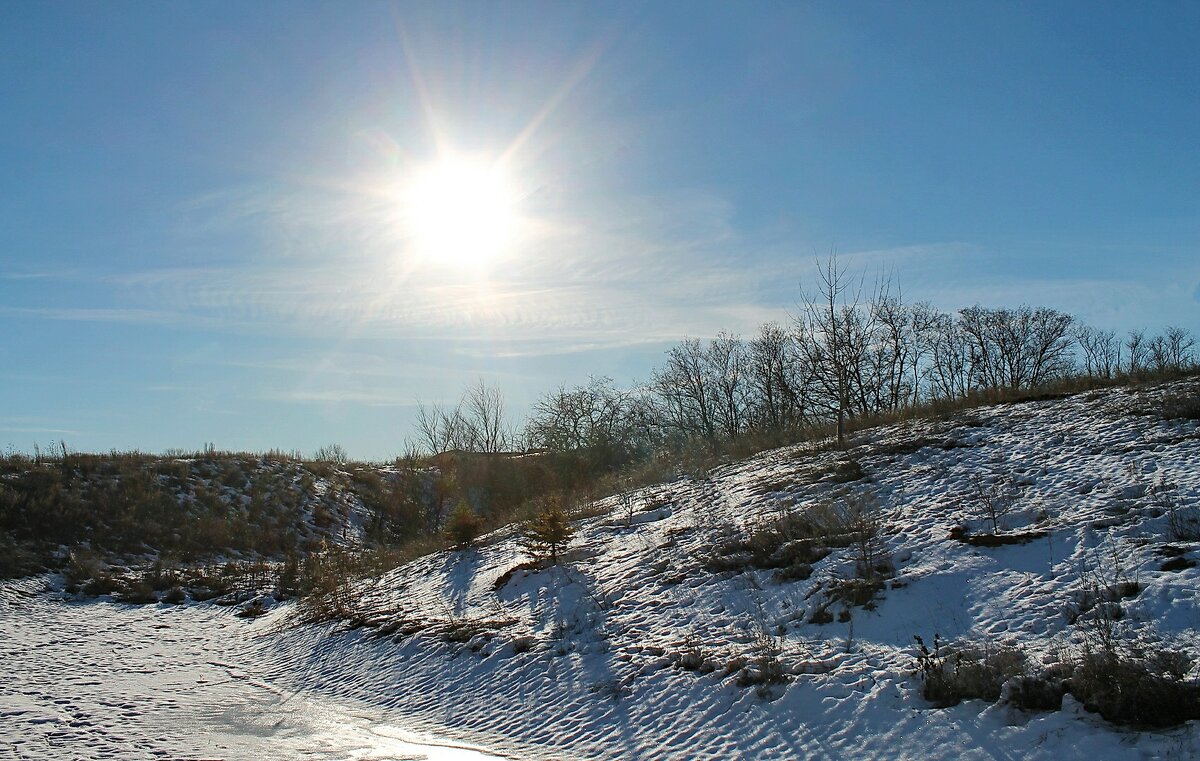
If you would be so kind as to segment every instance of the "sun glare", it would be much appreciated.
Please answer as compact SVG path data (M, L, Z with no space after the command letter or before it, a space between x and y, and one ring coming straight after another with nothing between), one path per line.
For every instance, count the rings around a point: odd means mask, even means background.
M509 183L503 172L496 166L459 159L445 158L416 174L407 187L404 199L406 226L423 260L468 269L480 267L504 251L512 241L515 224L514 196Z

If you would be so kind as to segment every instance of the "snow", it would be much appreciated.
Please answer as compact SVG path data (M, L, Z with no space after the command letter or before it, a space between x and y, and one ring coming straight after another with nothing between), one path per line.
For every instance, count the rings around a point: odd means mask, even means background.
M1170 511L1200 507L1200 432L1195 421L1168 421L1152 414L1157 397L1198 386L1195 379L1153 389L1112 389L1061 399L968 410L946 419L910 421L862 432L846 453L810 445L783 448L636 492L632 521L616 496L581 520L567 563L531 571L511 529L487 537L479 548L430 555L373 581L362 590L366 626L298 625L288 604L253 622L205 605L135 608L96 603L66 605L35 594L30 582L5 587L0 664L16 689L0 693L0 756L8 745L18 758L267 757L409 758L385 743L428 735L518 758L635 759L997 759L1186 759L1200 754L1197 723L1155 732L1111 725L1067 696L1060 711L1028 714L1006 704L969 701L945 710L929 707L914 676L914 635L1021 645L1035 664L1052 664L1080 646L1088 613L1077 604L1093 582L1136 581L1141 592L1124 600L1120 635L1200 655L1199 568L1162 570L1167 543L1195 559L1197 544L1171 540ZM808 622L833 585L854 574L853 550L845 547L814 563L808 579L779 581L769 569L713 572L706 565L714 550L744 529L780 515L868 492L878 507L895 572L870 609L832 604L830 624ZM1003 534L1030 533L1025 543L979 548L949 536L958 525L978 534L987 524L971 474L1013 487L1020 495L1001 519ZM765 645L777 647L788 682L759 689L737 683ZM851 456L870 479L839 484L835 466ZM707 667L686 671L679 663L687 653Z
M434 761L486 761L498 758L471 745L396 727L377 706L351 701L331 701L319 693L283 687L262 674L262 645L273 636L271 622L236 618L232 609L209 605L124 606L105 602L65 603L40 593L46 580L32 579L0 587L0 658L0 759L121 759L222 759L229 761L272 759L430 759Z

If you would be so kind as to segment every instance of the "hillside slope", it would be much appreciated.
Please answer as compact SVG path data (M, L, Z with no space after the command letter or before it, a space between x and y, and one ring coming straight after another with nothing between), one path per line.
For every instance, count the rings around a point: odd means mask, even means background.
M531 567L513 531L492 535L478 548L430 555L360 588L359 617L351 624L282 628L269 645L264 670L323 694L368 702L502 748L516 743L520 757L600 759L661 758L1188 758L1200 753L1197 722L1155 731L1108 722L1068 693L1057 710L1025 711L1004 700L969 700L943 710L923 696L915 637L952 643L924 660L926 672L945 676L982 653L1006 655L1054 696L1074 664L1074 686L1083 684L1080 660L1105 648L1131 663L1153 653L1172 663L1184 700L1194 700L1197 668L1183 656L1200 655L1200 550L1200 430L1195 415L1198 384L1195 379L1148 389L1117 388L1060 399L974 409L943 420L920 420L865 431L846 452L792 446L608 500L582 519L568 559L560 567Z
M513 527L488 536L475 548L432 554L346 591L341 620L307 625L313 608L285 602L254 618L239 618L234 609L190 601L133 606L66 593L57 574L0 583L0 664L9 688L0 692L0 758L445 759L1186 759L1200 756L1200 672L1193 663L1200 651L1200 383L1193 379L1149 388L1118 388L1065 398L969 410L944 419L913 421L860 432L849 450L793 446L578 508L575 537L561 564L531 563ZM356 514L350 494L337 514ZM212 480L194 467L188 478Z

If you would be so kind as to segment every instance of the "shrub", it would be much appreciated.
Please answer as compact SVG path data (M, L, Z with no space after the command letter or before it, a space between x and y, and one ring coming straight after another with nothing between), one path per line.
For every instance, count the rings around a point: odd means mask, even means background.
M239 618L254 618L262 616L268 612L262 599L254 599L235 614Z
M16 540L10 534L0 531L0 579L18 578L34 573L38 570L40 565L36 555L27 545Z
M808 578L812 571L812 565L830 554L831 548L850 546L855 540L851 517L844 502L819 504L801 512L787 511L777 517L750 526L743 534L715 547L705 565L712 571L740 571L746 568L776 569L776 578L782 581Z
M834 618L833 614L828 609L828 604L824 605L818 605L814 610L808 620L809 623L820 625L827 624L833 622Z
M500 631L518 623L517 619L503 616L492 618L459 615L451 611L449 617L433 623L445 642L455 644L465 644L473 652L480 652L486 644L496 639ZM531 636L515 638L512 643L515 652L524 652L536 645L536 639Z
M1182 556L1176 556L1165 561L1161 567L1161 571L1176 572L1181 571L1196 567L1197 563L1192 559Z
M978 518L990 524L992 535L999 534L1005 517L1013 508L1023 493L1023 488L1009 475L997 476L989 480L976 471L969 475L969 496L972 507Z
M120 602L138 605L157 603L158 599L152 585L146 579L137 579L126 583L119 590L118 598Z
M301 581L300 576L301 568L299 559L295 553L289 553L280 567L276 587L276 599L284 600L301 593L300 585Z
M840 601L850 607L859 606L874 609L873 602L877 593L881 591L884 586L883 582L873 579L857 578L843 580L834 584L830 590L828 604L834 601Z
M161 598L163 602L174 604L181 604L186 601L186 593L180 585L175 585L168 590Z
M105 571L99 571L97 575L87 580L83 583L81 587L77 587L83 594L91 596L111 595L123 588L123 584L120 578L109 572Z
M812 573L811 564L827 556L830 550L814 538L802 537L793 537L793 532L789 530L789 519L762 523L751 527L744 536L736 538L715 547L706 564L711 571L740 571L750 567L766 569L776 569L779 580L805 579Z
M335 443L319 447L314 454L312 460L315 462L333 465L342 466L346 465L349 461L349 457L345 449L340 445Z
M1084 653L1077 662L1068 683L1070 692L1090 711L1096 712L1110 722L1157 727L1167 727L1200 718L1200 683L1185 678L1192 665L1192 660L1184 654L1163 650L1151 651L1147 656L1137 657L1115 650L1091 650Z
M850 533L857 577L868 585L881 586L879 580L891 576L895 570L891 556L887 549L884 533L884 522L875 496L872 492L860 493L849 493L844 498L846 524Z
M169 563L165 563L160 559L155 561L151 568L143 575L143 580L150 585L152 589L157 591L166 590L178 585L178 574L171 568Z
M525 635L514 638L511 643L512 647L514 653L523 653L531 651L537 644L536 636Z
M1192 392L1190 393L1180 393L1167 395L1162 399L1160 412L1163 418L1169 420L1183 419L1188 420L1200 420L1200 393Z
M1022 651L1014 647L989 644L966 643L948 647L936 633L931 649L919 635L914 637L918 650L915 673L922 680L922 695L934 705L941 708L956 705L964 700L979 699L994 702L1000 698L1003 686L1009 679L1025 674L1028 660Z
M1168 513L1168 529L1171 540L1189 542L1200 541L1200 507L1192 506L1174 506Z
M300 570L300 589L302 593L299 608L300 618L307 623L340 620L348 620L354 617L361 601L357 583L361 574L360 559L345 550L323 546L321 550L306 556Z
M1080 626L1083 639L1082 653L1076 658L1068 684L1069 691L1088 709L1115 723L1165 727L1200 718L1200 684L1186 678L1194 661L1186 654L1149 646L1125 625L1121 600L1138 594L1142 588L1135 578L1129 578L1122 565L1122 555L1117 545L1112 545L1110 560L1084 573L1084 588L1076 593L1074 604L1068 606L1068 618Z
M994 547L1025 544L1047 536L1048 532L1044 530L1034 530L997 534L991 533L971 534L969 526L960 523L949 531L949 538L976 547Z
M1193 504L1180 504L1177 486L1161 479L1148 489L1151 502L1155 507L1166 513L1168 526L1168 537L1171 541L1190 542L1200 540L1200 506Z
M88 594L107 594L115 589L115 585L110 589L99 592L89 592L86 588L104 575L104 564L99 554L91 550L83 549L75 549L68 554L66 567L63 572L69 591L77 591L82 589Z
M460 547L466 547L472 545L484 529L484 520L476 514L464 498L458 504L450 516L445 529L446 537Z
M1009 681L1005 697L1008 703L1027 711L1053 711L1060 710L1063 696L1066 692L1066 685L1062 678L1052 673L1019 676Z
M767 700L774 700L782 695L781 687L788 682L787 672L782 659L784 651L784 641L782 636L776 636L767 631L761 624L755 629L755 637L753 648L755 655L749 662L742 664L735 683L741 687L754 686L758 697Z
M825 475L834 483L849 483L867 478L867 473L859 461L851 457L837 462L833 465Z
M1122 647L1123 637L1128 633L1122 630L1125 611L1121 601L1138 595L1143 588L1136 575L1131 576L1125 568L1121 549L1113 542L1109 547L1109 558L1097 553L1096 559L1091 561L1085 558L1085 566L1081 574L1081 588L1074 593L1066 608L1068 623L1079 625L1086 647L1093 651L1115 653Z

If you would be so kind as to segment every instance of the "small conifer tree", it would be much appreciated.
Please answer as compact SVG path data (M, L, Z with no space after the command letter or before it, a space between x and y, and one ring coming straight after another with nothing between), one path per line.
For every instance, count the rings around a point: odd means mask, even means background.
M449 517L445 530L446 536L458 546L465 547L472 545L483 530L483 519L476 514L465 499L461 499Z
M557 564L561 552L574 536L575 529L560 498L554 497L547 500L543 508L523 524L521 540L526 551L534 561L548 560L553 564Z

